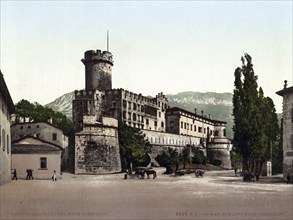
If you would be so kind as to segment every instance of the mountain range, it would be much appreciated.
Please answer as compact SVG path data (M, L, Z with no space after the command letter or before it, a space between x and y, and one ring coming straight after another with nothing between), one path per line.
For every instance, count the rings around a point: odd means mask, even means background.
M186 110L192 112L197 112L197 114L201 115L203 110L203 115L207 117L218 120L227 122L227 137L232 139L233 135L232 127L233 125L233 118L232 113L233 109L232 100L233 94L229 93L221 93L207 92L203 93L199 92L188 91L186 92L182 92L174 95L172 94L166 94L170 107L178 107ZM47 107L51 108L55 111L65 114L68 118L72 119L72 101L74 97L74 92L70 92L63 95L56 99L52 102L45 105Z

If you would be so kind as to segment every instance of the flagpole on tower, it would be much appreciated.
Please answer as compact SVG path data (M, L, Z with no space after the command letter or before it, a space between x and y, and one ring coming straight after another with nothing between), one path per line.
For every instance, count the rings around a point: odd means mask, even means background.
M109 53L109 31L107 29L107 50Z

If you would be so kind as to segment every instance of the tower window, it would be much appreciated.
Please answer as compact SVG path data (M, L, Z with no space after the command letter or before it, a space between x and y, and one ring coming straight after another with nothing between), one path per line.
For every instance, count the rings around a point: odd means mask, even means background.
M52 140L56 141L57 139L57 133L53 133L52 136Z

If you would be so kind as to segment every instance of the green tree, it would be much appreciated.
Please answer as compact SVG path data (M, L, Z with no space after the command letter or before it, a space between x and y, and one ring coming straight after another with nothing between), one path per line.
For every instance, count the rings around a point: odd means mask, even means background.
M181 154L182 155L183 169L187 168L186 167L186 163L191 163L192 158L191 155L192 157L191 152L192 150L190 145L188 145L184 147Z
M56 112L50 108L46 107L44 107L38 103L37 102L33 103L31 103L28 101L23 99L16 104L16 108L17 122L19 122L20 117L29 119L29 122L48 122L49 119L52 119L54 125L62 130L63 130L64 134L70 137L75 134L74 133L74 129L72 121L66 117L66 116L59 112Z
M269 158L269 152L272 142L277 141L278 131L277 117L272 100L264 95L262 88L258 88L257 81L257 77L254 73L251 57L246 53L241 59L242 63L242 68L238 67L235 71L234 76L235 74L233 101L233 107L234 125L233 129L234 133L233 143L236 149L236 153L238 153L242 156L243 170L248 170L251 172L260 171L262 163Z
M24 120L24 122L31 122L33 120L33 116L32 113L34 110L34 105L28 101L23 99L17 103L16 106L16 120L19 121L19 116L23 118ZM27 120L29 121L26 121Z
M141 130L123 124L119 126L118 132L119 140L120 153L122 164L122 169L130 169L130 171L132 171L132 167L135 166L146 165L146 162L147 164L149 158L147 154L150 152L150 146L149 142L145 139L145 135L143 134Z
M194 157L193 155L192 162L194 164L206 164L207 162L207 158L204 154L203 151L199 150L194 150L193 153Z
M179 164L181 160L182 156L180 153L178 153L176 149L169 148L165 151L163 151L155 158L156 160L160 165L160 166L164 166L166 168L166 172L164 173L169 174L174 172L178 172L177 171L179 167ZM175 167L176 165L175 170L171 167L175 165Z

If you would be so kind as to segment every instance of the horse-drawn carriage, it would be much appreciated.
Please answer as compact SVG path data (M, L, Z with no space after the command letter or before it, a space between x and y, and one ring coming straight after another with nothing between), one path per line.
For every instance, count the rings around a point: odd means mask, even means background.
M203 177L203 176L205 172L203 169L196 169L195 174L196 177Z
M157 176L156 171L151 168L143 167L137 167L135 170L134 176L135 174L139 179L143 179L145 178L145 174L146 174L148 179L150 179L150 175L153 175L153 179L155 179Z

